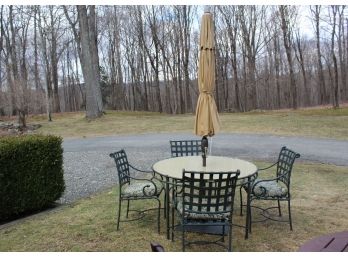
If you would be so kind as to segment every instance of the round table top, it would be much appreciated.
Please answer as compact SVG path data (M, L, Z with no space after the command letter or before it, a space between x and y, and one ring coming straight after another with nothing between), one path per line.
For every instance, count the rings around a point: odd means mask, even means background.
M239 179L249 177L257 172L257 167L253 163L243 160L235 158L230 157L216 156L208 156L206 160L206 167L203 167L202 156L185 156L181 157L175 157L166 159L156 162L153 166L153 170L158 174L176 179L182 179L183 168L187 171L197 171L216 172L220 172L235 171L240 170Z

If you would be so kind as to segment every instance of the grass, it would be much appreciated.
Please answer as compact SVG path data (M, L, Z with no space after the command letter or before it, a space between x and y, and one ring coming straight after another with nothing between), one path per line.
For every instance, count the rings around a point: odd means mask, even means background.
M220 114L221 124L221 132L230 133L242 133L269 134L285 136L303 136L340 139L348 140L348 107L337 109L328 108L314 109L287 110L273 111L256 111L245 113L224 113ZM135 112L107 111L105 115L99 119L90 121L85 119L85 113L81 112L75 113L53 114L53 122L47 122L44 115L29 117L29 123L39 123L43 126L38 130L39 133L60 135L64 137L87 137L109 135L151 133L180 132L184 132L193 133L194 121L195 118L193 114L173 115L145 112Z
M160 242L167 251L181 251L180 233L174 242L166 239L164 227L166 222L162 219L162 229L159 235L156 230L156 212L151 212L142 220L131 222L121 223L120 230L116 232L116 221L115 217L117 202L117 187L79 201L74 204L67 205L52 212L40 214L18 222L0 230L0 251L137 251L150 251L149 241ZM233 245L234 251L296 251L301 244L312 238L323 234L346 230L348 226L348 214L346 210L348 203L348 193L346 189L348 182L348 168L337 166L299 162L295 164L292 179L292 210L294 231L290 231L288 224L271 222L253 224L253 232L248 240L244 240L244 230L238 227L234 229ZM222 251L218 246L209 245L189 246L188 251ZM236 214L233 222L244 223L244 218ZM150 203L138 202L136 207L142 207L150 205ZM256 162L258 166L262 167L268 164L263 162ZM239 204L236 204L236 212L239 212ZM190 236L197 238L197 234L192 233ZM288 214L285 207L284 214Z
M160 235L156 231L156 216L153 211L142 220L121 224L121 229L117 232L115 216L117 203L117 186L106 191L81 200L71 205L66 205L51 212L45 212L0 228L0 251L150 251L149 241L160 242L167 251L181 251L180 234L174 243L166 239L164 218L162 221L162 229ZM238 227L234 228L233 251L296 251L301 244L314 237L324 234L346 230L348 226L348 214L346 210L348 203L348 194L346 189L348 182L348 168L339 166L296 162L292 180L292 211L294 231L290 231L288 224L270 222L254 224L252 234L248 240L244 240L244 230ZM223 133L246 133L269 134L285 136L305 136L348 140L348 107L337 109L330 108L270 111L257 111L246 113L220 113ZM102 118L91 121L86 120L83 112L75 113L53 114L53 122L47 122L45 116L30 116L28 123L39 123L43 126L38 131L39 133L60 135L64 137L85 137L124 134L179 132L193 133L194 114L171 115L147 112L128 112L108 111ZM220 251L219 246L190 246L189 251ZM233 221L243 225L245 216L241 217L236 212ZM148 202L138 202L136 207L140 208L152 204ZM256 162L261 167L268 165L262 162ZM189 236L194 237L198 235L193 233ZM237 194L236 203L239 203Z

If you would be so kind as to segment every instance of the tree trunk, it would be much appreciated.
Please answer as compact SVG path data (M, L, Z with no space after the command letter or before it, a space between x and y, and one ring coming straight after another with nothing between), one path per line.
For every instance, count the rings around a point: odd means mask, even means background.
M293 109L297 109L298 105L297 98L297 90L294 72L293 68L292 55L291 44L292 46L291 37L291 32L289 26L289 19L288 6L279 6L279 9L281 17L281 26L283 34L283 40L289 67L290 83L291 99L292 107Z
M332 20L333 24L332 26L331 41L331 53L333 61L334 67L334 75L333 96L333 106L334 108L338 108L339 106L339 93L338 74L338 69L337 60L335 52L335 44L336 26L336 22L337 6L331 6L332 10L332 14L333 16Z
M96 23L95 16L95 6L90 6L90 12L87 16L87 6L77 5L78 15L79 33L81 52L80 60L86 87L86 118L90 119L94 119L102 116L103 112L103 105L101 95L100 84L99 65L97 47L97 41L95 30Z
M314 17L315 26L316 46L318 62L318 82L319 86L318 91L318 100L319 104L324 104L326 101L326 92L325 79L323 70L322 57L321 49L320 36L320 14L321 6L316 5L314 10L311 6L311 12L313 13Z

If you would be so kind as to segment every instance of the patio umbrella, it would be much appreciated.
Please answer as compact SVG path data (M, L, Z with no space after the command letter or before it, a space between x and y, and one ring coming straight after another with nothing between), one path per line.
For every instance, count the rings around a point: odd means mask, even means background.
M206 10L202 17L200 35L200 47L198 73L198 85L200 94L197 102L195 124L195 134L203 137L202 146L204 142L204 147L208 147L206 137L215 135L220 130L220 123L216 104L213 95L215 87L215 38L214 25L212 15L208 10Z

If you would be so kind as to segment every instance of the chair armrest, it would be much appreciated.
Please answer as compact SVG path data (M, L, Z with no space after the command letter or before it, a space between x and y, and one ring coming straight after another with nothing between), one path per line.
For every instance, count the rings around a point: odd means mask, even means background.
M131 168L139 172L146 173L153 173L153 171L149 171L141 170L137 168L130 164L128 164Z
M258 171L266 170L276 165L277 164L279 163L277 162L273 163L273 164L269 166L264 168L258 169Z
M124 177L127 177L133 180L140 181L144 181L145 183L145 181L149 183L148 185L144 186L142 190L143 190L143 194L146 196L150 196L159 194L162 191L159 191L157 185L152 181L153 177L150 179L140 178L136 178L132 176L127 175ZM152 184L154 186L155 190L154 194L150 195L146 192L146 188L148 188L152 185L149 185Z

